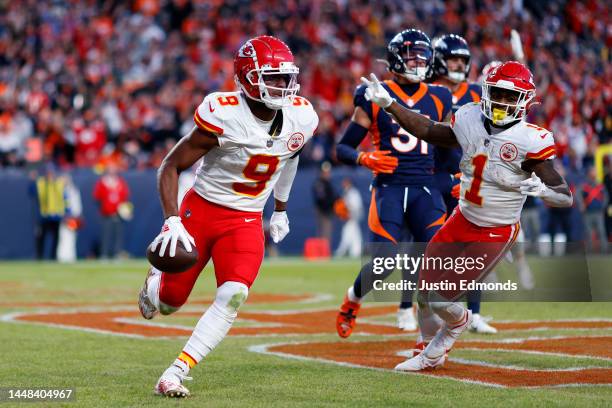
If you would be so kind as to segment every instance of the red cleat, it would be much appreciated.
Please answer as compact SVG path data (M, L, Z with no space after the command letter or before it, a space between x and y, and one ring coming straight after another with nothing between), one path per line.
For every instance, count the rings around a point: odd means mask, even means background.
M353 330L355 326L355 321L359 310L361 305L358 303L349 301L348 297L345 295L344 301L337 316L336 324L336 328L339 336L343 338L347 338L351 335Z
M423 342L417 342L414 347L412 356L415 357L422 353L429 343Z

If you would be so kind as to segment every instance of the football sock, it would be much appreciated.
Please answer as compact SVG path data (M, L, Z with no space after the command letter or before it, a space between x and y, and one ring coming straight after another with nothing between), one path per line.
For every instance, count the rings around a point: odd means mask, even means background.
M408 309L412 308L412 302L410 301L402 301L400 304L399 308L402 309ZM402 295L402 297L406 294L408 293L410 296L411 298L412 294L412 291L404 291ZM408 296L407 294L406 296Z
M432 341L433 338L441 327L443 323L441 319L436 315L428 305L423 305L419 304L417 312L417 316L419 328L420 329L421 341L428 343Z
M480 309L481 291L477 290L473 291L468 292L467 297L467 308L473 312L474 314L478 314L480 311Z
M456 332L453 328L465 321L468 310L464 308L461 304L454 302L433 302L429 305L445 322L447 326L440 329L424 351L424 355L431 358L435 358L443 355L446 351L451 349L461 332Z
M361 302L361 298L356 295L355 292L354 287L352 286L348 288L347 295L348 300L355 303L359 303Z
M197 363L195 359L190 355L184 351L182 351L175 361L176 364L181 363L184 365L182 366L187 365L187 371L194 367Z
M386 271L380 274L374 274L372 270L373 269L372 262L369 262L363 265L353 284L354 292L358 297L362 298L366 296L367 294L373 290L374 280L384 280L394 271ZM412 293L410 293L410 299L412 298Z
M460 303L456 302L431 302L429 305L434 312L446 323L447 327L451 328L457 325L465 316L466 310Z
M224 283L218 288L214 302L203 315L198 322L194 330L183 351L186 354L196 363L200 361L216 347L226 335L231 327L237 315L238 309L244 302L248 295L248 287L242 283L238 282L229 281Z

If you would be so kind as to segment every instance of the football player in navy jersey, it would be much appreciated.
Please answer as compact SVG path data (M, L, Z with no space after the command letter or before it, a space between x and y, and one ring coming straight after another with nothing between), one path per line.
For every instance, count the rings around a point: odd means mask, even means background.
M481 94L481 86L467 81L471 65L471 55L468 44L464 38L455 34L445 34L434 41L434 60L429 81L447 87L452 93L452 113L456 112L463 105L473 102L480 102ZM459 164L462 154L461 147L451 148L436 147L435 154L435 176L436 184L444 199L448 217L458 204L459 192ZM497 333L496 329L488 324L480 315L480 301L481 295L480 291L472 291L467 294L468 307L473 313L472 329L477 332L490 334Z
M354 97L354 112L350 123L337 147L337 158L345 164L365 166L374 172L368 225L372 233L372 242L398 244L405 230L409 231L415 242L428 242L444 222L446 217L445 205L434 181L434 147L419 140L399 126L390 115L365 98L366 87L362 85L356 89ZM452 98L450 91L442 86L426 84L425 79L433 61L433 50L430 39L421 30L409 29L397 34L388 44L386 62L393 79L385 81L383 86L391 93L397 102L414 111L439 121L449 121L451 116ZM361 300L372 288L372 279L361 279L365 274L371 274L371 265L365 265L346 295L337 318L337 332L342 337L348 337L352 332ZM412 293L405 291L398 315L398 325L405 330L415 330L416 324L411 304ZM369 152L359 152L357 148L369 132L376 150Z

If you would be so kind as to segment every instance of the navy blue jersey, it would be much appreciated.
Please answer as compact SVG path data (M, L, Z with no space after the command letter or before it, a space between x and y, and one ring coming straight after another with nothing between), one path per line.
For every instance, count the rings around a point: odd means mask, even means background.
M420 185L429 186L433 185L434 163L434 146L418 139L399 126L390 115L376 105L365 99L365 86L361 85L355 90L354 105L362 108L368 115L372 122L369 131L377 150L389 150L393 156L398 157L399 165L392 174L378 174L373 184L378 185L386 184L393 185ZM393 81L384 81L383 85L390 93L398 103L413 111L427 116L436 121L443 121L452 108L452 97L450 91L444 87L422 83L416 84L400 85Z
M459 87L452 95L452 113L456 112L460 107L468 103L475 102L480 102L482 91L480 85L473 83L463 82Z

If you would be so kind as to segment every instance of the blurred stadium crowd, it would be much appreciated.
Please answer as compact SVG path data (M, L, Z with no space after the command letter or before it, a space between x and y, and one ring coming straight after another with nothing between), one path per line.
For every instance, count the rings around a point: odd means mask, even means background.
M433 37L446 33L459 33L467 39L473 54L471 80L477 80L481 68L491 61L511 59L509 32L514 28L521 34L528 63L534 73L541 105L531 111L529 121L553 130L561 163L570 181L577 185L586 180L598 146L610 142L612 83L609 49L612 40L607 2L603 0L556 0L535 2L479 0L409 2L402 0L361 1L349 0L227 0L137 0L131 1L19 0L0 3L0 166L28 167L36 163L52 161L61 168L106 166L110 161L121 169L155 168L175 142L193 126L193 111L208 92L233 89L233 53L246 38L268 32L285 40L295 53L300 70L301 93L313 101L321 118L318 133L302 156L303 165L336 162L334 147L353 111L352 94L360 76L371 71L382 73L385 68L375 60L383 56L387 42L400 30L416 26Z

